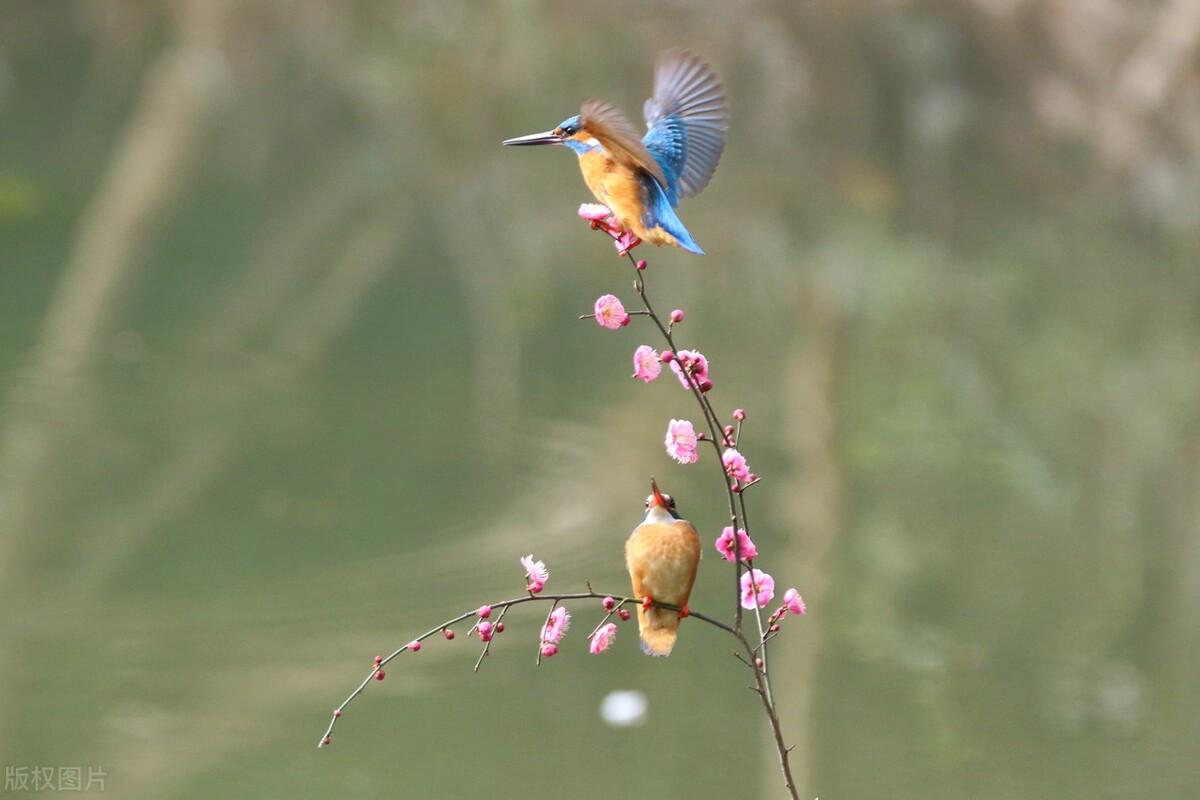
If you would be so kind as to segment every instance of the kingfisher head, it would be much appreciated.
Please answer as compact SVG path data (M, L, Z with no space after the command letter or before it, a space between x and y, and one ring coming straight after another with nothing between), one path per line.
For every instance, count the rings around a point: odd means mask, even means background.
M668 516L674 519L679 519L674 498L670 495L661 492L655 480L651 477L651 485L652 493L645 499L645 506L647 513L647 518Z
M524 146L554 144L564 145L581 155L600 145L597 139L589 133L581 120L581 116L577 114L566 119L553 129L543 132L508 139L503 141L503 145Z

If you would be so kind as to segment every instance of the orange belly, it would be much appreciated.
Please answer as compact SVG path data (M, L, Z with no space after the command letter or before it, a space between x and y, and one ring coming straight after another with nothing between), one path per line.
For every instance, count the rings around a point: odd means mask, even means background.
M668 523L647 523L637 527L626 542L626 560L635 596L649 596L658 601L680 606L687 604L694 583L701 552L700 539L691 523L682 520Z
M623 228L632 232L641 240L657 245L677 245L675 238L657 225L649 229L644 223L646 202L646 191L643 174L640 169L614 161L602 148L598 148L579 157L581 171L586 184L597 200L607 206L613 213Z

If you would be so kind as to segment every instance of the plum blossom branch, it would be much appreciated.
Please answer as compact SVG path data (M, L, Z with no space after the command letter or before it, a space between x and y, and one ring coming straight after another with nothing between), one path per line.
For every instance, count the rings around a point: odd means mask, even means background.
M580 315L579 319L590 319L603 329L615 331L630 325L634 318L649 318L667 346L660 354L648 345L640 345L633 354L634 378L649 384L658 378L666 365L693 398L702 414L704 430L698 432L690 421L671 419L664 442L668 454L684 465L699 461L699 444L711 444L724 488L729 524L713 544L733 568L734 604L731 624L692 610L689 615L732 636L741 648L731 654L754 672L754 685L750 687L759 697L769 723L789 797L799 800L778 713L768 665L768 644L780 634L783 618L807 613L802 598L793 587L785 591L782 604L764 621L762 611L775 597L775 580L754 564L760 552L750 535L745 490L761 482L739 448L745 413L740 407L732 412L733 423L723 425L708 396L714 386L707 357L699 351L679 348L675 329L687 319L683 309L674 309L664 319L655 310L647 293L646 261L636 259L630 251L640 243L637 237L621 228L607 207L585 203L579 215L612 238L620 256L627 257L634 270L634 287L642 308L627 310L619 298L608 293L595 300L593 313ZM335 726L345 711L365 690L372 680L381 681L387 676L384 668L403 653L418 654L426 640L439 634L449 642L456 638L452 626L475 617L466 635L476 635L483 646L473 668L477 672L504 628L504 618L510 609L527 603L546 602L551 604L537 636L537 665L556 654L572 623L566 603L598 599L605 614L586 637L590 654L597 655L608 649L619 629L612 616L625 623L632 616L627 606L640 604L646 599L596 592L588 582L586 592L544 594L549 575L545 564L528 555L519 559L525 571L525 594L478 607L440 623L387 655L375 656L370 672L334 711L317 747L329 746ZM746 635L743 612L752 611L757 635ZM651 600L652 605L686 615L689 609Z
M733 565L735 592L733 634L742 646L746 657L735 653L739 659L753 667L755 686L771 727L788 795L799 800L789 761L790 748L786 745L777 711L768 664L768 642L780 633L779 623L788 609L780 607L764 625L761 609L774 597L774 579L753 565L758 552L749 536L750 530L744 490L760 481L760 477L750 471L745 456L738 450L745 413L740 407L733 412L734 424L723 426L708 396L714 385L709 375L709 360L700 352L680 349L675 339L675 326L686 318L682 309L674 309L664 323L648 297L646 277L647 261L636 259L630 251L637 245L636 237L632 242L606 208L586 203L578 213L595 228L613 238L619 254L626 257L634 268L634 287L643 309L627 311L614 295L606 295L597 301L597 322L602 303L620 308L620 325L602 325L613 330L628 325L634 316L646 316L654 325L668 347L659 356L696 400L708 434L696 433L690 421L672 419L667 427L666 452L682 464L695 463L699 457L695 447L700 440L711 444L721 471L729 515L728 540L724 533L717 540L716 547ZM634 352L635 377L649 384L662 371L649 363L653 348L643 344ZM752 610L758 637L753 641L743 632L743 609Z
M608 613L589 638L604 625L613 614L618 614L623 621L630 619L625 605L636 605L642 601L638 598L593 591L589 588L586 592L551 594L528 594L495 602L457 615L431 628L404 645L397 648L385 656L376 656L370 672L350 694L334 709L329 723L317 746L321 749L331 744L333 731L344 712L365 690L372 680L383 680L386 676L385 667L403 653L419 653L423 642L439 634L452 641L455 636L445 636L444 631L452 631L452 626L476 616L480 620L471 628L485 644L473 671L478 671L480 665L489 652L496 635L503 632L503 618L510 608L528 603L549 602L554 606L570 601L598 599ZM732 635L734 631L730 626L714 618L693 610L690 616ZM653 602L653 606L679 612L681 608L673 604ZM498 610L496 622L492 623L488 617ZM609 610L605 601L613 599L613 608Z

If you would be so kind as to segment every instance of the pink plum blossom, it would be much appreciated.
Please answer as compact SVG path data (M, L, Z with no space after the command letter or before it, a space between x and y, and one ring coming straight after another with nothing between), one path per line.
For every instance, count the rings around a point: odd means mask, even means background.
M543 561L534 561L533 554L520 558L520 563L526 572L527 588L530 592L537 593L541 591L549 577L549 573Z
M755 568L743 574L741 578L741 606L745 609L753 609L756 605L760 608L766 606L774 596L774 579L768 574L759 569Z
M612 294L605 294L597 299L594 306L595 320L598 325L610 330L616 330L629 323L629 316L620 300Z
M598 654L608 649L615 637L617 632L617 626L613 623L606 623L599 628L594 634L589 644L589 652L594 655Z
M556 644L564 637L570 625L570 614L565 607L558 606L550 613L541 633L541 642L546 643Z
M730 526L726 526L721 535L715 540L715 547L726 561L731 562L735 559L734 529ZM756 557L758 553L755 545L744 529L737 529L737 553L743 561L749 561Z
M707 359L703 354L697 351L680 350L674 353L674 357L670 364L671 369L675 373L681 384L686 390L691 388L686 374L691 375L694 382L698 387L709 378L709 367Z
M492 640L494 633L494 627L492 623L487 621L482 621L476 625L480 640L486 642Z
M593 203L585 203L580 205L578 211L578 215L584 220L600 222L604 221L613 216L612 213L608 207L601 204Z
M578 215L589 223L593 229L602 229L612 238L619 255L624 256L642 241L630 231L625 230L610 209L604 205L591 203L583 203L578 210ZM645 266L638 266L640 270Z
M659 353L648 345L641 345L634 351L633 362L635 370L633 377L641 380L646 383L652 382L660 375L662 368Z
M722 461L729 476L735 480L744 481L748 480L750 473L745 457L736 449L729 448L722 454Z
M803 599L794 587L786 590L783 598L784 606L788 612L798 616L802 616L806 614L806 605Z
M665 446L668 454L681 464L690 464L698 461L697 443L698 439L692 423L686 420L671 419L669 424L665 439Z

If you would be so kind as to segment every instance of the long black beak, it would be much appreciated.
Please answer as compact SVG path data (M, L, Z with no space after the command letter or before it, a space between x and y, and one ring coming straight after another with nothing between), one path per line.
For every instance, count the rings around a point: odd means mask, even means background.
M522 146L552 144L558 144L562 142L562 137L552 130L544 132L538 133L508 139L503 141L503 145Z

